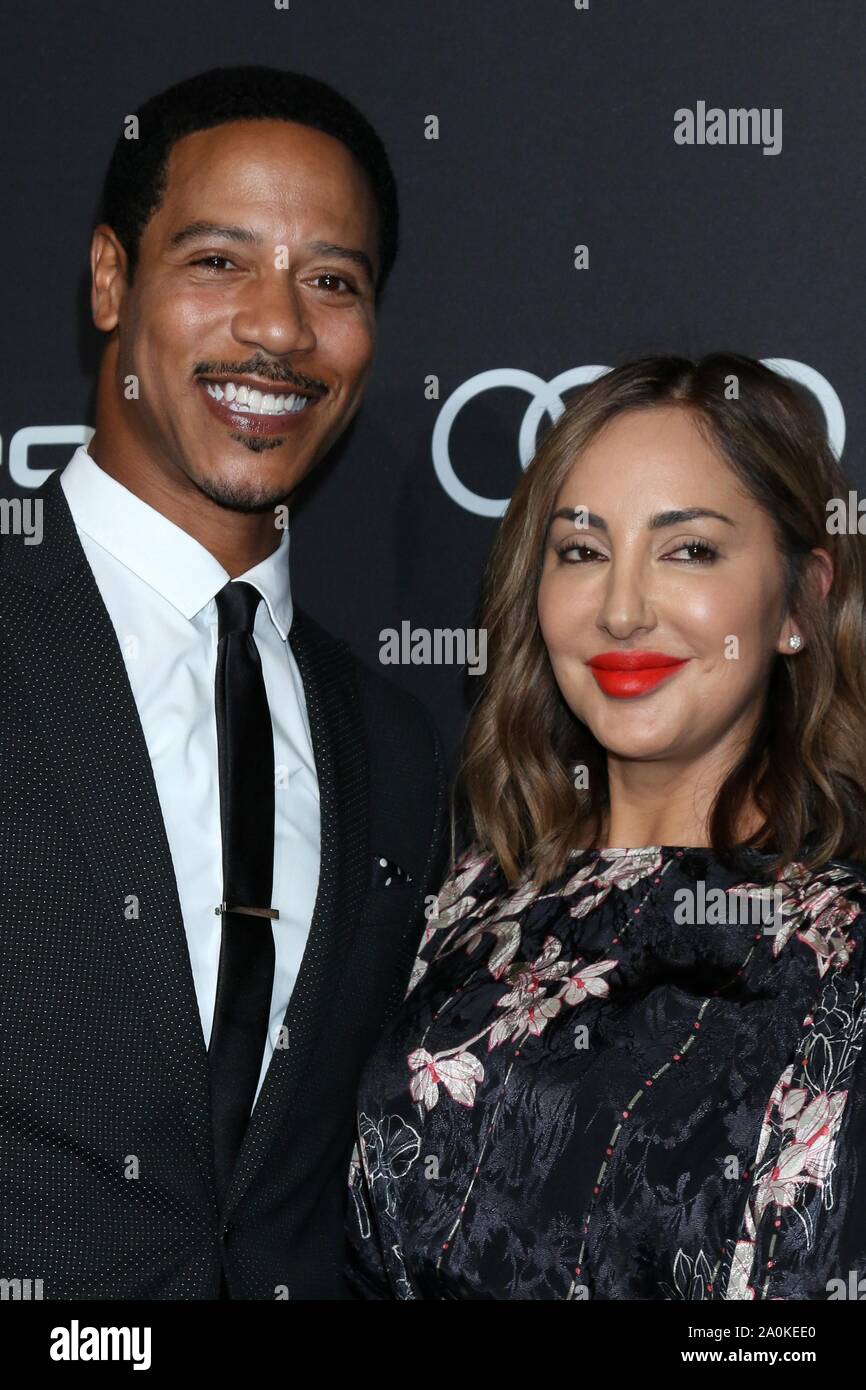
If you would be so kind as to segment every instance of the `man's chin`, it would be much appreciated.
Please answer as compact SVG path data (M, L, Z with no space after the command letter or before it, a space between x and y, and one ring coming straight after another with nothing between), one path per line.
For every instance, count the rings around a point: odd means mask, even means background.
M286 502L297 484L295 480L286 480L279 484L275 479L257 478L230 479L209 476L195 478L197 486L213 502L228 510L246 513L266 513Z

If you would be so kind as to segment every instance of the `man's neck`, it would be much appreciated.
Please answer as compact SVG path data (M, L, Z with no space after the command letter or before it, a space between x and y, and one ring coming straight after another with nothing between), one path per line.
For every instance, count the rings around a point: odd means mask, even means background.
M258 513L239 511L220 506L187 480L181 487L172 486L163 474L155 470L127 466L125 452L121 449L103 448L97 429L87 447L89 455L101 469L132 493L189 534L215 557L232 579L244 573L269 556L280 544L282 533L275 525L274 510Z

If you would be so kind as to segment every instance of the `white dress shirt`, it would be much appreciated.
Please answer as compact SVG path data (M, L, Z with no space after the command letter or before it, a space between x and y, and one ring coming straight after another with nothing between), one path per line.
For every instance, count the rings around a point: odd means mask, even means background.
M217 560L194 538L100 469L82 444L62 472L61 483L83 548L117 635L147 745L172 858L205 1044L209 1045L217 985L222 919L214 913L223 896L217 736L214 695L218 629L215 595L231 578ZM260 655L273 728L276 777L273 887L275 966L269 1026L256 1099L280 1032L305 948L318 885L320 860L320 815L319 792L303 686L287 637L292 623L288 528L284 529L278 549L240 577L264 595L255 615L254 636Z

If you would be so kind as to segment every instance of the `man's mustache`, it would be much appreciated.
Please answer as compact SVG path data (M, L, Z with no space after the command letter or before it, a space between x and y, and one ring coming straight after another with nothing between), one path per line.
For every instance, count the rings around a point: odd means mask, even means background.
M220 363L216 364L197 364L194 370L196 377L224 377L228 379L251 377L278 386L293 386L316 395L324 395L328 389L327 385L319 380L294 371L288 372L266 364L255 364L239 367L231 364Z

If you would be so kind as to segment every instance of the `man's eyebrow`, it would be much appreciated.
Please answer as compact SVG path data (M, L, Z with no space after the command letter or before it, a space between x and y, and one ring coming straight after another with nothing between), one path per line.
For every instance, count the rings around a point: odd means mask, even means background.
M360 266L365 271L370 283L374 284L374 275L372 263L368 255L360 249L349 248L336 244L323 241L315 241L307 244L307 249L317 255L331 256L349 261Z
M652 516L647 523L647 530L657 530L705 517L717 519L735 527L736 523L725 515L711 509L701 508L674 509L658 513ZM607 533L609 529L605 519L592 512L586 512L586 527L593 527ZM548 529L558 517L576 524L576 509L561 508L553 513L548 524Z
M173 249L194 240L210 238L227 240L259 246L263 243L261 236L250 229L234 225L225 225L203 220L198 220L188 224L172 235L169 244ZM317 240L307 244L307 249L315 255L324 255L346 260L361 267L372 285L375 280L372 263L369 256L362 250L346 247L325 241Z
M198 220L188 224L170 237L170 247L178 247L189 241L205 238L216 238L257 245L261 244L260 236L248 228L231 225L224 225L202 220Z

